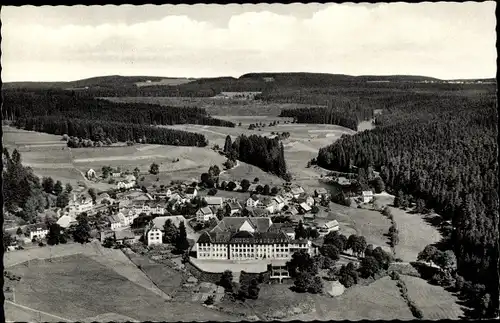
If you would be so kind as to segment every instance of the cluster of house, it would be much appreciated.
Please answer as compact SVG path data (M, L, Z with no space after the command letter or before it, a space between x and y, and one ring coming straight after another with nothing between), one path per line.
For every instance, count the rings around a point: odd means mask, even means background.
M134 175L122 173L123 172L113 172L110 174L112 178L116 179L117 181L115 185L116 189L129 189L133 188L136 184L137 179ZM94 169L89 169L86 173L86 177L90 180L98 178L96 173Z

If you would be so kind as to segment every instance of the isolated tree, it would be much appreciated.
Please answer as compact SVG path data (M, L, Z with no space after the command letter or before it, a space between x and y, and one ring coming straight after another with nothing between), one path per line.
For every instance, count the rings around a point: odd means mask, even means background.
M136 167L133 172L133 174L136 178L137 180L140 174L140 169L137 167Z
M77 224L74 231L73 232L73 237L74 241L79 243L84 244L90 241L91 239L91 234L90 236L91 229L90 225L89 225L87 213L82 213L77 216Z
M70 194L73 190L73 188L70 183L67 183L65 186L64 192L68 194Z
M259 178L257 177L255 178L254 179L254 184L258 183L259 182Z
M375 193L380 193L384 191L385 189L385 185L382 179L383 178L378 177L373 180L373 187L375 191Z
M228 154L231 151L232 147L232 141L230 136L228 135L227 134L225 141L224 149L224 153Z
M236 188L237 184L232 181L228 183L227 186L227 190L232 191Z
M310 230L309 231L309 238L314 239L315 239L319 238L320 234L318 230L316 229L312 229Z
M420 252L417 256L417 261L434 262L437 258L437 257L440 252L436 247L431 245L427 245L424 249L424 250Z
M54 191L55 195L57 195L61 194L62 191L63 193L63 187L61 181L58 180L55 184L54 187Z
M279 189L275 186L271 189L271 194L273 195L277 195L279 193Z
M440 266L443 270L448 271L455 269L457 265L457 260L455 255L453 251L451 250L447 250L443 252L442 252L437 255L435 260L436 264Z
M96 200L97 196L96 192L94 188L89 188L88 192L94 204L96 203Z
M298 225L295 229L295 238L298 239L306 239L307 237L307 233L306 229L305 229L302 221L300 221Z
M176 249L179 251L184 251L188 249L189 247L189 243L187 239L187 235L185 225L183 221L181 221L179 227L179 232L176 239Z
M392 260L392 256L388 253L386 252L379 246L374 249L371 256L375 258L383 269L388 269L389 266Z
M270 187L267 183L265 186L264 184L263 190L263 194L265 195L269 195L270 193Z
M218 191L216 188L211 188L207 193L207 195L212 196L216 195Z
M164 243L174 243L176 240L179 233L179 229L174 225L170 219L167 219L164 224L163 231L164 231L163 240Z
M58 245L61 241L62 232L61 231L61 227L56 223L51 223L49 226L49 231L46 238L47 238L47 244L50 245Z
M155 175L159 174L159 165L155 163L152 163L150 166L149 173Z
M21 227L18 227L17 232L16 230L16 235L20 236L23 235L23 231Z
M313 214L317 214L320 210L318 206L314 205L313 205L311 209L311 211Z
M232 292L233 288L233 283L232 285L233 280L233 276L232 271L228 270L225 270L222 274L219 283L220 287L221 285L225 290L227 292Z
M251 184L250 183L248 179L243 179L240 184L242 188L243 193L244 192L247 192Z
M255 193L260 194L262 194L264 189L262 185L257 185L255 189Z

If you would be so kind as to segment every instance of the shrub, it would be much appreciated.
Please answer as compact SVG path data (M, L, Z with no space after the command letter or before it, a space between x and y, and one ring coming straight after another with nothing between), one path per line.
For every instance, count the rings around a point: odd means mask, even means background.
M214 297L215 296L211 295L205 300L204 304L209 305L213 305L214 303Z

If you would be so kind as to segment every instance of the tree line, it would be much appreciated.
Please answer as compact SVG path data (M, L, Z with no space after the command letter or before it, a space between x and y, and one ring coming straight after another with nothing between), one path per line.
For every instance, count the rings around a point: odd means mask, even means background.
M59 135L65 134L70 136L79 138L81 143L82 139L91 140L97 142L104 142L108 141L115 142L135 142L166 145L193 146L204 147L208 145L208 140L201 134L172 129L162 128L141 124L124 123L84 119L80 119L64 118L56 116L36 116L17 119L14 123L15 126L22 129L42 132ZM70 140L70 145L75 142Z
M497 122L496 99L494 95L461 96L444 94L433 99L424 99L397 105L377 119L378 128L351 136L344 136L331 145L320 149L317 159L318 166L345 172L353 165L363 168L373 167L378 170L389 191L398 192L398 200L407 204L423 199L425 206L420 202L420 208L434 209L445 220L451 220L454 228L450 245L457 257L458 273L470 282L485 285L484 294L491 296L486 309L490 316L495 314L498 304L498 278L497 270L498 250L498 197Z
M333 124L342 126L356 131L360 121L372 119L373 114L373 110L362 104L358 100L340 99L336 98L328 101L328 107L317 107L303 108L283 109L280 114L280 117L293 117L296 123L324 124Z
M216 119L209 116L204 108L192 107L167 107L156 104L136 103L117 103L102 99L97 99L84 92L53 90L38 91L8 90L3 92L4 108L2 112L4 119L15 120L19 118L34 116L58 116L63 117L139 124L154 125L195 124L229 127L235 127L234 123L224 120Z

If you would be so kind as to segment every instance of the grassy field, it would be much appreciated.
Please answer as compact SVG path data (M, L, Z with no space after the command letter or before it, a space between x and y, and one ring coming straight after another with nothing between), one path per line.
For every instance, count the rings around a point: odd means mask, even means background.
M153 320L177 321L181 319L186 321L199 320L235 320L231 315L215 312L197 304L172 303L166 301L144 288L137 285L105 266L83 255L75 255L66 257L53 262L38 263L35 268L20 264L11 269L23 277L16 287L15 298L16 303L38 310L73 320L83 320L87 318L109 313L116 313L140 321ZM7 319L14 320L20 320L14 317Z
M383 235L387 233L391 223L389 219L385 217L379 212L370 210L347 207L332 203L330 203L330 208L331 212L324 218L322 214L318 214L316 222L320 224L329 220L336 220L339 222L341 233L347 236L354 234L361 235L365 237L368 244L372 244L375 246L373 247L380 246L384 248L388 248L388 238Z
M229 311L244 318L252 317L256 317L262 320L274 320L281 319L287 316L294 315L301 313L306 313L310 311L314 308L314 298L309 294L301 294L290 291L290 285L286 284L278 284L272 285L262 284L260 290L258 300L246 300L244 304L240 302L233 302L225 298L220 305L224 311Z
M126 103L135 102L158 104L166 106L194 106L207 109L206 110L211 116L252 116L256 115L261 116L278 116L283 108L308 107L311 105L298 104L294 103L290 104L272 103L267 103L259 101L249 100L227 99L204 97L197 97L193 98L189 97L113 97L111 98L104 98L113 102L122 102Z
M139 82L135 83L137 87L154 86L162 85L173 86L184 84L186 84L194 81L193 79L183 78L166 78L168 79L164 79L157 81L143 82Z
M461 306L457 304L457 298L449 292L439 286L435 286L428 283L423 279L416 277L401 275L402 280L404 281L408 289L409 298L415 302L416 306L422 310L424 319L428 320L451 319L460 319L463 313Z
M414 214L395 208L391 208L394 219L397 224L399 232L399 243L395 246L396 256L404 261L416 261L418 253L422 251L427 245L435 243L442 239L440 232L434 227L426 223L421 214Z
M359 320L392 320L396 319L403 320L410 320L414 318L400 294L395 282L388 277L384 277L367 286L361 286L357 285L346 290L341 296L333 297L322 295L315 295L316 309L314 312L287 318L286 320Z

